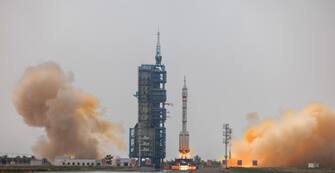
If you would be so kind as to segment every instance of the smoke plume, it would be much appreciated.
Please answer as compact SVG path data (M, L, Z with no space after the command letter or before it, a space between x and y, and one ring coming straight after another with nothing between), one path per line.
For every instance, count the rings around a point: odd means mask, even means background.
M244 139L233 141L232 148L232 165L236 164L235 160L243 160L243 164L247 166L250 165L252 160L258 160L258 164L262 166L305 166L310 162L320 163L321 166L330 167L335 165L335 134L334 130L335 126L335 112L323 105L318 103L314 103L297 112L289 111L285 113L276 119L271 118L265 119L248 128L244 135Z
M97 98L87 93L72 86L73 75L64 73L58 64L51 62L28 68L18 83L13 96L13 102L18 112L29 126L43 128L46 133L46 137L41 137L33 147L33 151L36 155L53 160L55 156L62 155L70 155L79 158L100 158L104 152L102 148L108 144L113 144L119 149L124 149L125 145L122 139L122 129L120 125L106 120L102 117L98 110L98 102Z

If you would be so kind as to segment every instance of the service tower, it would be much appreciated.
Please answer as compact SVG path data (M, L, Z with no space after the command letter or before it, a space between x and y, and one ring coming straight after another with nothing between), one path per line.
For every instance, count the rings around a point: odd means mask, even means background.
M138 99L138 121L134 128L130 128L129 135L129 158L138 158L139 162L139 166L152 166L156 168L160 168L162 162L166 155L166 130L165 126L166 116L166 91L165 86L167 79L167 73L165 69L165 65L161 63L162 59L160 41L160 34L158 31L157 36L157 40L155 60L156 60L155 64L143 64L138 67L138 90L134 96Z
M181 159L185 159L189 158L189 151L190 153L189 144L189 133L187 130L187 98L188 96L186 84L186 77L184 77L184 85L182 89L182 130L179 135L179 149L180 157Z

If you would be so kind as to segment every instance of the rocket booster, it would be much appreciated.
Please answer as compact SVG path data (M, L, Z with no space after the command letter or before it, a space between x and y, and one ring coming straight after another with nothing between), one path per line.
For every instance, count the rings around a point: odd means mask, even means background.
M186 157L189 152L190 152L189 145L189 134L187 130L187 100L188 94L186 84L186 77L184 77L184 85L182 89L182 130L179 135L179 152L181 153L181 157Z

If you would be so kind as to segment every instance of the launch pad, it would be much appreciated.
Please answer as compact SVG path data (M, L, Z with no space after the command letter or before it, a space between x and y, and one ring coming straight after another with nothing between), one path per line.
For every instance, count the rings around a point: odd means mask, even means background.
M172 170L187 171L195 171L197 168L194 162L193 163L193 159L175 159L175 163L171 168Z

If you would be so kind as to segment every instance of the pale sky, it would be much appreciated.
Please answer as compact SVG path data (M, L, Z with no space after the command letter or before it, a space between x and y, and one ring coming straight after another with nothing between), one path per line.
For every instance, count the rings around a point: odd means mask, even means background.
M247 125L245 115L251 112L257 112L260 117L275 116L288 109L300 109L309 103L319 101L335 109L335 1L331 0L252 0L205 0L201 1L193 0L55 0L0 0L0 132L0 153L31 153L31 148L39 137L44 134L42 129L28 127L16 111L11 101L11 96L17 82L27 67L50 61L58 62L65 71L72 71L75 77L74 86L95 95L100 101L101 107L105 109L105 117L112 121L121 123L125 129L124 140L128 143L128 128L133 127L137 120L137 100L132 95L137 91L137 66L143 63L154 63L154 54L158 24L161 34L162 56L168 72L167 92L168 100L175 105L169 108L170 116L166 123L167 131L167 159L178 157L178 135L181 128L181 90L183 83L183 76L186 75L189 92L188 116L191 148L202 157L208 159L216 159L223 155L222 132L222 125L225 121L231 124L235 138L240 138ZM110 151L116 155L127 156L129 151Z

